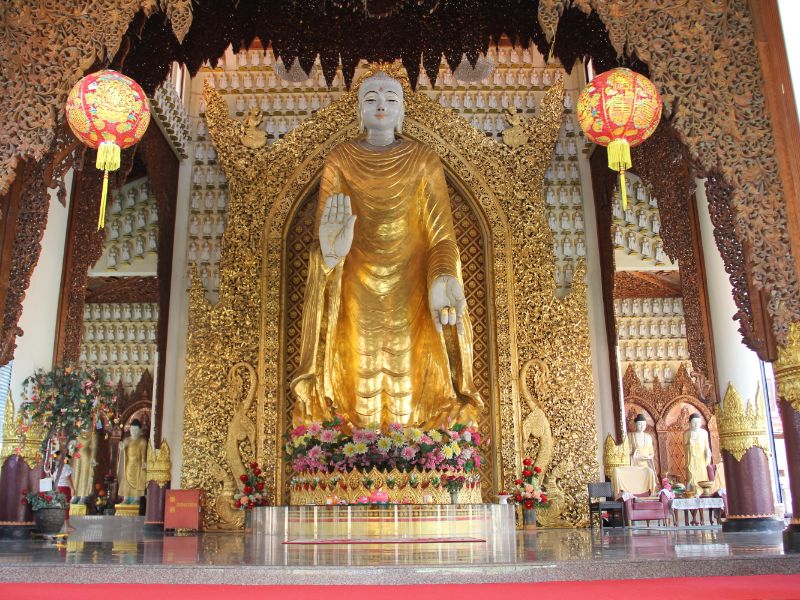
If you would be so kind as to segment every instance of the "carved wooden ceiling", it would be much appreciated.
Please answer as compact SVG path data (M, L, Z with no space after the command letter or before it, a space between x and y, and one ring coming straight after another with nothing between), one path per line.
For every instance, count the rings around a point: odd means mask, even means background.
M681 297L681 291L680 274L678 270L668 271L619 271L615 273L614 294L614 299L635 298Z

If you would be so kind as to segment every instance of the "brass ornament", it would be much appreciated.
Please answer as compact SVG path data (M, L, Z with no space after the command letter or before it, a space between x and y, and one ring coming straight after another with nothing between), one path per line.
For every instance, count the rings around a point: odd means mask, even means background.
M785 345L779 346L778 351L778 360L773 364L778 391L778 396L790 404L794 410L800 412L800 323L795 322L790 325Z
M482 432L493 439L493 450L483 458L495 467L495 480L485 485L509 488L518 474L523 452L522 422L532 410L520 399L519 366L534 356L548 366L549 375L541 377L532 393L550 423L553 440L552 492L562 498L556 506L562 526L586 523L585 487L597 474L595 425L584 266L579 264L572 293L562 300L555 297L552 234L544 217L543 179L561 122L563 85L560 80L544 97L538 116L519 123L530 142L514 148L492 141L450 110L444 109L422 93L406 92L404 135L429 145L441 159L449 176L466 191L485 220L492 331L494 382L489 402L494 429ZM230 201L221 262L219 301L214 307L207 301L196 274L190 294L183 452L182 487L204 488L210 496L204 524L210 528L233 528L230 499L235 491L225 449L228 426L242 396L228 390L227 373L237 362L252 365L257 373L256 394L248 413L256 428L255 458L265 475L273 502L279 502L289 475L281 453L287 421L284 362L285 311L279 283L283 280L286 228L297 208L316 184L326 154L338 143L358 137L356 117L357 91L347 93L267 148L253 149L241 145L242 124L229 117L224 99L206 84L206 117L209 131L229 183ZM239 453L249 457L250 449L243 442Z
M742 398L731 383L729 383L723 402L718 405L716 413L721 450L727 451L739 462L747 451L754 447L760 448L767 456L771 455L767 433L767 427L762 393L759 386L754 402L748 402Z
M147 481L154 481L160 488L164 488L171 480L171 469L170 448L166 440L162 440L160 447L156 450L152 445L148 445L147 454L147 462L146 473Z

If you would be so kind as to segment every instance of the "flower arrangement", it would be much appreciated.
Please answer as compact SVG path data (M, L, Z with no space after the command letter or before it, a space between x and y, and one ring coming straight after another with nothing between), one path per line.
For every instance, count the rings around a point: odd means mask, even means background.
M425 430L413 427L405 427L396 423L384 429L354 429L349 434L343 430L341 418L337 417L327 422L315 422L299 426L292 431L285 446L285 451L294 472L299 473L319 471L329 473L356 470L367 471L375 467L382 471L388 471L395 468L401 471L408 471L416 468L422 470L462 470L468 473L478 468L482 462L478 449L483 439L475 427L458 424L452 426Z
M251 462L246 473L240 476L240 480L243 484L242 491L234 494L234 505L236 508L251 509L258 506L268 506L267 495L265 491L265 482L257 462Z
M51 455L64 443L75 451L75 457L79 456L80 445L76 439L92 428L104 427L108 429L111 422L118 423L116 390L102 369L78 365L57 366L50 370L39 369L23 381L23 402L20 408L20 421L19 432L22 443L32 427L42 427L45 433L42 443L41 450L45 464L50 464ZM55 466L54 481L59 480L67 452L62 452Z
M62 509L67 508L66 497L63 493L55 491L45 492L30 492L25 489L22 493L23 497L22 504L30 505L31 509L34 511L47 508L58 508Z
M541 472L541 468L537 466L533 466L533 460L526 457L523 461L523 469L521 478L515 479L515 488L513 493L513 497L516 502L522 504L525 509L531 509L542 506L546 506L548 501L546 493L542 488L538 479Z
M442 477L442 483L449 493L453 494L459 492L464 486L466 482L466 478L462 475L446 475Z

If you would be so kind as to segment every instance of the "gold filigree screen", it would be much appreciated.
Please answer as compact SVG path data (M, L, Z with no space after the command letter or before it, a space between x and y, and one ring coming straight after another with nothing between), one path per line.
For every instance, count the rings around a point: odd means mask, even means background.
M473 330L474 380L481 397L487 399L485 408L479 421L480 430L486 432L493 431L493 408L498 401L490 365L494 362L490 359L492 326L489 319L490 291L487 287L488 275L483 227L480 218L467 194L459 190L448 174L448 189L461 259L464 284ZM308 268L309 249L314 238L314 222L318 196L318 185L315 185L301 202L286 231L284 248L285 256L283 283L282 317L283 321L283 384L279 400L284 421L283 434L288 436L295 399L290 390L289 384L299 364L300 327ZM494 461L484 461L480 468L483 497L489 500L497 491L497 472ZM288 499L288 476L284 475L283 498ZM491 440L483 450L488 455L493 455Z

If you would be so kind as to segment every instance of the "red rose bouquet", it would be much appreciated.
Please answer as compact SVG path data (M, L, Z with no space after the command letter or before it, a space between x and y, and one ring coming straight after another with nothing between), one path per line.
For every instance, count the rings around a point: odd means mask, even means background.
M234 507L239 508L250 509L257 506L267 506L268 502L264 479L257 462L251 462L246 473L241 475L240 480L243 485L241 491L234 494Z
M541 468L537 466L533 466L533 460L526 457L523 461L523 468L521 477L515 480L515 486L512 490L512 496L515 501L523 505L525 509L530 509L547 505L548 501L546 493L540 484L539 479L541 472Z

